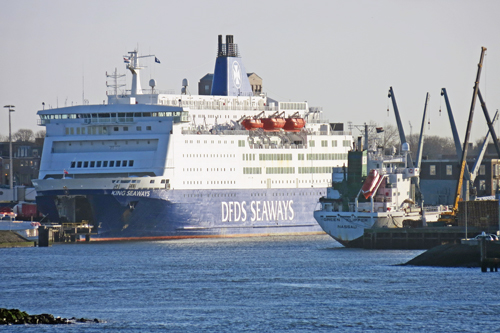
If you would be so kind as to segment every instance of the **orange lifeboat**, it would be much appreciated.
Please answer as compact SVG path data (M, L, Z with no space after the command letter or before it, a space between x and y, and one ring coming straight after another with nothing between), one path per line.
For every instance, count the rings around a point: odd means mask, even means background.
M305 125L305 120L302 118L294 117L290 117L286 119L286 122L283 129L288 132L299 132Z
M272 132L276 132L278 131L284 127L286 122L284 118L278 117L270 117L268 118L264 118L262 119L264 132L265 131Z
M241 124L245 127L245 129L250 131L255 130L259 128L263 128L264 124L262 123L261 119L247 118L248 119L244 119Z

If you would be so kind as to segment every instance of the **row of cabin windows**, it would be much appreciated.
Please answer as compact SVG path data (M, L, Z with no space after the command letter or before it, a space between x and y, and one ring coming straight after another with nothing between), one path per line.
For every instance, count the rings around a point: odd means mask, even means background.
M251 193L251 196L256 197L279 196L321 196L325 194L325 193L320 191L316 192L312 192L306 193L298 191L299 192L285 193ZM187 197L204 197L202 196L211 197L236 197L236 194L232 193L227 193L205 194L207 195L200 194L196 193L198 194L185 194L182 196ZM207 180L207 184L209 183Z
M349 140L342 140L342 146L345 147L350 147L351 143L351 141ZM328 147L328 140L321 140L321 147ZM338 147L337 140L332 140L331 143L331 147ZM315 140L310 140L309 142L309 146L311 147L315 147Z
M307 154L307 160L347 160L347 153L327 153L329 154L323 153L325 154ZM292 160L292 154L259 154L259 160L274 161L279 161ZM255 154L243 154L242 157L243 161L255 160ZM298 154L298 160L304 160L306 154Z
M65 127L65 135L101 135L109 133L107 127L103 126L93 126L89 127ZM113 131L117 132L121 130L125 132L129 131L129 126L114 126ZM136 131L142 131L142 126L136 126ZM146 131L151 131L151 126L146 126Z
M331 181L328 179L324 179L326 180L299 180L298 183L303 183L312 184L316 183L320 184L323 183L328 183ZM278 180L274 181L273 179L272 184L283 184L287 183L294 184L298 182L296 181L290 181ZM267 183L267 181L263 181L260 183Z
M194 172L199 172L204 170L201 168L183 168L183 171ZM206 172L207 171L226 171L226 168L207 168ZM231 171L235 171L237 169L235 168L230 168L227 170Z
M222 184L220 185L236 184L236 181L207 181L206 185L207 184L209 185L213 185ZM299 181L299 183L327 183L331 180L328 179L324 179L326 180L316 180L310 181L302 180L304 181ZM197 185L197 184L201 185L203 181L183 181L183 184L188 185ZM296 181L273 180L272 183L275 184L295 183ZM271 194L274 196L284 196L284 193L278 194L280 193ZM261 184L264 184L268 182L264 180L265 181L261 181ZM295 193L291 194L285 194L288 195L295 195ZM301 194L299 195L303 195L305 194Z
M298 173L301 174L307 174L326 173L332 173L333 167L299 167L298 169Z
M315 154L307 154L307 160L347 160L348 154L346 153L319 153ZM298 158L303 160L303 156L305 154L300 154L302 158Z
M218 140L217 144L223 144L221 143L227 144L228 142L227 140ZM188 144L193 144L194 142L194 140L185 140L185 143ZM201 143L201 140L196 140L196 143L199 144ZM210 140L212 145L213 144L215 143L215 140ZM208 140L204 140L204 144L207 144L208 142ZM234 140L233 140L229 143L234 144ZM244 143L244 140L240 140L238 141L243 141ZM241 142L237 143L240 144L240 143Z
M292 160L292 154L259 154L259 160L270 161L279 161Z
M197 117L200 118L230 118L230 115L213 115L205 116L207 115L198 114ZM236 119L240 117L237 115L233 115L233 119ZM193 116L196 117L196 115Z
M113 131L117 132L120 131L120 126L114 126L113 129ZM125 132L129 131L129 126L122 126L122 131L126 131ZM142 131L142 126L136 126L136 131ZM151 131L151 126L146 126L146 130L149 131Z
M298 167L298 174L308 174L327 173L331 174L334 167ZM266 167L265 170L266 174L295 174L295 167ZM243 174L262 174L262 167L243 167Z
M237 182L233 181L207 181L207 184L212 184L212 185L216 184L220 184L224 185L225 184L234 184ZM183 184L191 185L198 184L202 185L202 181L183 181Z
M342 146L345 147L350 147L351 141L349 140L343 140L342 142ZM238 147L245 147L245 140L238 140ZM328 147L328 140L321 140L321 147ZM331 147L338 147L337 140L332 140L331 143ZM314 139L309 141L309 146L311 147L315 147L315 143ZM189 144L189 143L193 144L193 140L185 140L185 143ZM214 140L210 140L213 145L216 141ZM229 142L225 140L224 139L223 143L226 144ZM207 144L209 140L204 140L204 143ZM218 143L221 144L223 140L218 140ZM197 143L201 143L201 140L197 140ZM278 143L273 141L272 144L276 144ZM229 143L234 144L234 140ZM126 131L129 129L123 129ZM148 126L149 128L150 130L150 126Z
M183 154L182 157L196 158L200 157L204 158L205 157L225 157L223 158L230 157L235 157L235 154Z
M102 119L127 118L150 117L164 117L181 116L181 112L138 112L134 113L104 113L82 114L56 114L40 115L40 119Z
M133 167L134 165L134 160L118 160L116 161L72 161L71 164L71 168L99 168L104 167L102 168L113 167Z

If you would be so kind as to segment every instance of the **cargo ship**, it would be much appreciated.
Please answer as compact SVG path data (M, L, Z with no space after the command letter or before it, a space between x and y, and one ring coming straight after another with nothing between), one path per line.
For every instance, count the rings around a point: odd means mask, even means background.
M210 95L191 95L185 78L181 94L158 92L155 80L150 80L150 88L142 90L140 77L141 59L153 55L141 56L136 49L124 57L125 65L132 75L132 89L118 92L118 82L107 95L107 103L98 105L85 104L38 111L39 125L46 127L46 135L39 176L33 183L37 191L37 205L47 223L82 222L94 226L93 240L190 238L199 237L225 237L324 233L312 215L318 197L325 195L330 184L332 168L345 165L353 142L352 134L344 129L342 123L331 123L323 119L321 108L309 107L307 102L278 101L252 89L238 49L231 34L226 36L225 44L220 34Z
M346 247L359 246L362 242L362 238L366 229L377 228L409 228L425 226L429 222L436 222L442 212L448 209L443 206L429 206L425 207L415 204L412 193L414 189L411 180L419 176L419 169L408 164L407 157L411 153L403 148L403 155L386 155L382 153L382 149L375 150L349 151L348 171L336 168L332 174L332 186L327 191L327 195L320 198L314 214L316 220L331 237Z

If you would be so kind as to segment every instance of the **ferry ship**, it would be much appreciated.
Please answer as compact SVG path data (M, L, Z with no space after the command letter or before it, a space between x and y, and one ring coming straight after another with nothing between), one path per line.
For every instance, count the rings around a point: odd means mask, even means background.
M312 215L318 197L325 195L331 180L332 168L345 165L353 142L352 133L345 131L342 124L321 120L321 108L309 107L307 102L279 102L262 93L253 92L233 36L227 35L225 44L219 34L211 95L190 95L184 79L181 95L156 91L156 82L150 79L150 89L141 89L140 73L142 56L135 50L125 57L126 67L132 74L131 90L118 93L116 83L114 92L108 93L107 105L79 105L38 111L39 125L47 127L39 176L33 183L37 191L38 208L45 216L44 222L83 222L94 226L93 240L130 239L148 238L154 239L324 233Z

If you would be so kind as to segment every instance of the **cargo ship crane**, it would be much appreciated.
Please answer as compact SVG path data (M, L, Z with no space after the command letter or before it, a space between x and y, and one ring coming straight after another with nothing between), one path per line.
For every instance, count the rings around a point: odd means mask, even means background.
M421 162L423 151L424 136L425 122L427 110L427 106L429 98L429 93L427 93L425 102L424 107L423 117L421 129L419 137L419 141L417 151L417 159L415 164L412 159L411 154L408 154L408 164L418 170L420 169ZM399 112L395 98L394 92L391 85L389 92L388 97L391 98L398 128L401 144L407 143ZM419 182L419 177L411 182L415 184L417 192L420 193L420 202L423 203L423 195L420 189ZM418 171L415 172L418 174Z
M424 137L425 127L425 122L427 111L427 107L429 99L430 98L429 93L427 93L425 102L421 128L416 158L415 167L419 169L420 169L421 165L422 158L423 152Z
M491 132L491 130L489 129L484 139L479 153L475 163L472 169L471 176L470 174L471 181L473 184L478 172L487 147ZM498 111L496 111L492 121L492 127L493 127L498 119ZM493 137L495 137L494 134Z
M466 158L468 149L468 145L472 124L476 100L479 90L479 84L481 72L484 56L486 49L484 46L482 49L475 82L472 100L469 114L469 118L467 123L467 127L463 144L462 155L460 166L459 179L458 177L457 185L454 202L451 212L442 213L438 221L453 225L457 225L457 220L458 204L460 200L461 191L466 162Z
M461 143L454 118L451 106L447 92L445 88L442 88L441 92L441 96L443 96L444 97L448 115L456 150L457 158L460 158L462 155L462 148ZM471 182L470 173L467 164L465 164L465 169L464 174L467 180L467 181Z
M391 98L395 115L399 133L401 144L407 143L403 127L400 116L395 97L394 92L392 86L391 86L389 90L388 97ZM411 154L409 154L408 159L409 165L414 166Z
M500 159L500 149L498 141L498 137L497 137L491 120L485 103L481 94L480 90L478 88L478 98L479 96L481 106L487 122L489 129L489 133L490 131L493 138L493 141L499 157Z

